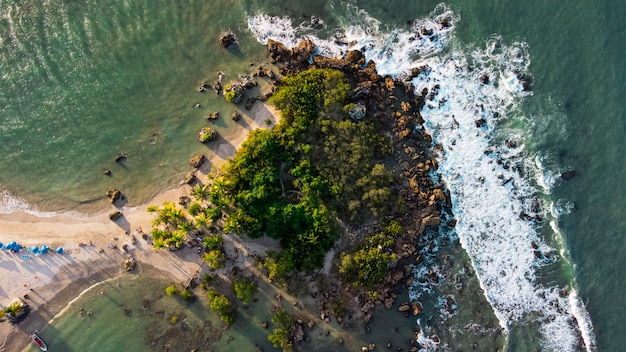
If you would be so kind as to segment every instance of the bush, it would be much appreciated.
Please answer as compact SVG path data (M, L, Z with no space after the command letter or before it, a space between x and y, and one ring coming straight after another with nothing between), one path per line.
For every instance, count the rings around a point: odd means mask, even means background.
M209 266L212 270L216 270L222 267L224 264L226 260L224 252L220 249L213 249L215 250L211 250L203 255L203 259Z
M193 301L195 297L193 293L190 291L186 289L182 291L181 290L180 294L182 298L186 301L190 301L189 302Z
M247 305L250 303L253 297L257 290L256 284L252 281L244 278L233 283L233 287L236 293L237 298L244 304Z
M191 203L187 209L187 210L191 216L197 216L201 211L202 213L202 208L201 204L197 202L193 202L192 205Z
M203 241L203 245L207 247L208 250L221 249L223 246L223 242L224 240L222 235L220 234L213 234L205 237Z
M276 312L275 312L272 318L272 323L276 325L272 333L268 335L268 340L273 343L274 347L279 347L283 349L283 351L292 351L292 344L289 338L290 334L289 334L292 323L293 318L289 315L285 309L282 309Z
M179 290L173 285L169 285L171 286L167 286L165 289L166 294L171 297L179 293Z

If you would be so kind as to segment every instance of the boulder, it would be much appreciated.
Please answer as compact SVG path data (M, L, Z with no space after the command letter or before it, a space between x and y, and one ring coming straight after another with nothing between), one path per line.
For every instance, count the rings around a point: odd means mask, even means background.
M205 159L204 155L202 153L198 153L200 154L195 155L189 162L191 166L197 169L198 168L202 165Z
M137 266L137 261L134 259L136 258L129 258L125 260L123 264L124 270L129 271L130 271L136 268Z
M110 199L110 203L113 203L119 199L120 199L121 195L122 195L121 191L120 191L116 189L111 189L113 190L108 190L107 189L106 194Z
M238 43L237 37L233 32L229 30L221 34L219 38L219 45L225 48L227 48L233 45L237 45Z
M216 130L210 127L204 127L199 132L198 131L197 138L200 143L206 143L213 140L217 139L218 136Z
M411 308L410 304L407 302L404 303L397 309L401 312L406 312L410 310Z
M109 215L109 219L114 222L121 218L123 214L121 212L117 211L110 214Z
M219 116L219 112L215 111L207 115L205 118L208 121L212 121L216 120Z
M195 172L192 171L185 175L184 179L183 180L184 183L187 184L191 185L195 180L196 179Z
M561 178L566 181L573 178L577 175L577 172L574 170L569 170L571 171L567 171L561 174Z

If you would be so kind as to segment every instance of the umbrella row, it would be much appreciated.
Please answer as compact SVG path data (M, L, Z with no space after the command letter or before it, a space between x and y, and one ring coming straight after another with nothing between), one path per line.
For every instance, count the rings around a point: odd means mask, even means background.
M6 251L17 252L21 251L24 247L14 241L5 244L0 242L0 250L5 249ZM51 250L47 245L43 245L40 249L38 246L28 247L27 252L35 254L44 254ZM64 251L62 247L58 247L55 252L60 254Z

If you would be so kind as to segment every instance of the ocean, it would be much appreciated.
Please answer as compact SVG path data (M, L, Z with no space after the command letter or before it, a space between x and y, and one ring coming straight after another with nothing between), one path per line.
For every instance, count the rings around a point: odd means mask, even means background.
M263 42L270 38L293 45L306 36L314 39L323 55L337 56L352 48L364 49L367 58L376 62L379 73L402 78L412 67L427 67L412 83L417 88L435 92L422 111L426 129L441 146L438 170L433 177L450 189L457 227L429 235L436 250L429 249L424 266L415 268L416 283L428 268L441 273L441 284L411 287L410 296L432 304L417 324L429 339L430 333L440 335L441 343L429 345L442 350L493 350L504 347L508 351L563 351L576 350L619 351L626 345L623 303L626 287L621 274L626 265L626 222L621 215L625 205L623 137L626 127L624 51L626 32L619 21L626 18L626 4L612 0L598 1L583 0L570 4L534 0L521 3L438 1L306 1L290 4L278 1L147 2L131 1L67 2L0 1L0 141L1 211L21 209L46 215L61 211L79 215L106 208L105 189L115 187L124 191L131 205L143 204L158 192L176 185L189 169L187 160L197 152L212 152L195 141L195 132L206 123L202 117L214 110L228 116L232 108L212 92L198 93L195 88L203 81L214 82L220 69L230 78L266 62ZM237 33L240 43L236 50L223 50L216 43L218 35L227 28ZM227 137L235 127L224 118L217 125L219 134ZM128 159L120 165L113 160L118 153L127 152ZM577 176L564 182L559 175L573 169ZM532 92L524 89L524 80L532 83ZM103 176L104 169L111 169L112 177ZM438 25L444 17L449 27ZM452 298L454 309L445 309ZM62 326L62 316L53 326Z

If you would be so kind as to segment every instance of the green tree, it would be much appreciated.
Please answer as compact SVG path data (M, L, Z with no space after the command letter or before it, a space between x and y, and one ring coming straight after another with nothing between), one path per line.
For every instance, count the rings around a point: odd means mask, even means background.
M188 206L187 210L191 216L195 217L200 214L203 211L202 206L201 204L197 202L193 202Z
M166 294L171 297L179 293L179 291L176 286L172 285L168 286L165 289Z
M290 337L289 333L293 318L289 314L285 309L281 309L273 314L272 323L276 325L272 333L268 335L268 340L273 343L274 347L278 347L283 349L283 351L292 351L292 343L289 338Z
M207 248L211 250L218 249L222 249L224 240L222 235L220 234L212 234L206 236L203 241L203 245L207 247Z
M251 302L253 297L257 290L257 286L253 281L248 279L243 278L238 280L233 283L233 287L237 297L243 304L247 305Z
M208 184L200 185L202 184L197 184L191 189L191 194L197 201L201 201L206 202L210 197L211 192Z
M203 258L204 261L208 264L211 269L216 270L220 268L224 265L226 259L225 256L224 252L220 249L214 249L216 250L211 250L208 252L204 253Z

